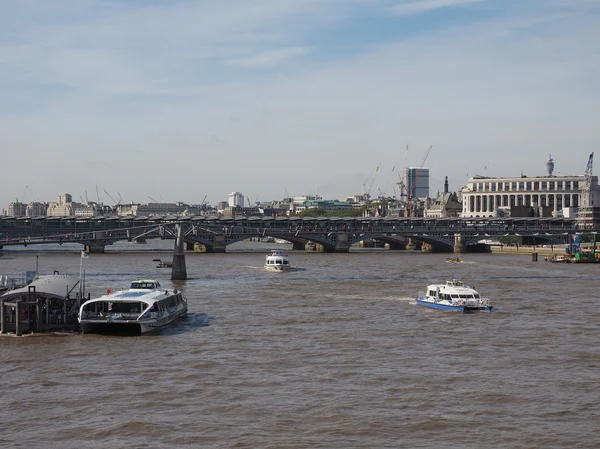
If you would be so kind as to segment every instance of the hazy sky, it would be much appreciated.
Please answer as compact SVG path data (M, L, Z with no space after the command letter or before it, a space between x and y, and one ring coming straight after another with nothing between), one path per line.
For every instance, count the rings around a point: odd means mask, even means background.
M555 159L555 174L583 174L588 156L600 143L600 1L594 0L51 0L0 0L0 145L2 149L0 211L15 199L53 201L62 191L95 201L97 185L102 201L112 203L104 191L127 202L176 201L216 203L237 189L255 201L319 192L326 199L361 193L381 163L370 194L392 193L396 175L405 165L420 166L429 144L434 146L425 165L430 169L432 194L441 189L447 174L451 190L460 189L473 174L496 176L543 175L549 153Z

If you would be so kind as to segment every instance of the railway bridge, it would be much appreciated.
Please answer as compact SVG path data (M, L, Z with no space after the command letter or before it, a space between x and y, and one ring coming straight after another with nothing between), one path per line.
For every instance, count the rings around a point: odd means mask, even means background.
M183 217L162 216L140 217L112 217L0 217L0 248L15 245L38 245L71 242L82 244L87 252L104 252L105 247L119 240L140 241L151 239L176 239L181 236L187 250L191 250L196 243L203 245L208 252L225 252L228 245L251 238L274 237L292 242L294 249L304 249L308 242L322 245L325 252L348 252L352 244L370 239L388 244L390 249L405 249L409 242L419 245L423 243L431 244L433 251L456 253L487 250L489 241L504 236L520 236L524 245L567 244L571 234L583 232L576 227L574 218L449 218L395 217L274 217L252 216L221 217L205 216ZM585 232L595 233L597 229L586 229Z

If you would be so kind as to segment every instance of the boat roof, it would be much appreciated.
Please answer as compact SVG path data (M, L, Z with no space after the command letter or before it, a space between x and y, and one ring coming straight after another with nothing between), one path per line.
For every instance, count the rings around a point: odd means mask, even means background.
M69 275L54 274L52 275L42 275L37 277L30 283L24 287L6 292L1 298L6 299L27 295L30 287L35 287L36 294L46 297L50 297L64 300L68 295L79 283L79 278L75 276Z
M173 292L165 289L158 290L144 289L129 289L127 290L119 291L88 300L83 305L95 302L143 302L149 305L173 295Z

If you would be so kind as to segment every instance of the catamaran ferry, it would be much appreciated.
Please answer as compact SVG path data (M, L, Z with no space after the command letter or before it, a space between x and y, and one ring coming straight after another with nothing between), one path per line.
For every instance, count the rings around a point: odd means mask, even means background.
M492 311L493 308L488 299L482 298L476 290L466 285L460 280L447 281L445 284L436 284L428 285L426 293L420 292L416 300L416 304L432 308L449 311L471 312L476 311Z
M154 280L137 280L131 283L130 289L114 292L108 291L106 295L86 301L80 308L78 319L84 333L110 333L114 332L135 333L139 334L158 329L187 314L187 302L180 291L161 288L160 283Z

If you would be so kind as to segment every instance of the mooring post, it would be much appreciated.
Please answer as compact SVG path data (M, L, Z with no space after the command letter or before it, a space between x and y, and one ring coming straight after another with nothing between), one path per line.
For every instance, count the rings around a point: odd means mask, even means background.
M15 306L16 317L15 322L15 332L16 336L21 336L22 334L22 312L21 301L20 299L16 301Z
M42 303L43 299L41 297L37 297L39 298L36 298L36 333L37 331L39 333L43 331L43 307Z
M184 248L183 229L182 224L177 224L176 227L177 232L177 236L175 242L174 252L172 265L172 269L171 280L187 280L187 273Z
M0 334L3 334L5 331L5 306L4 304L5 300L0 300Z

